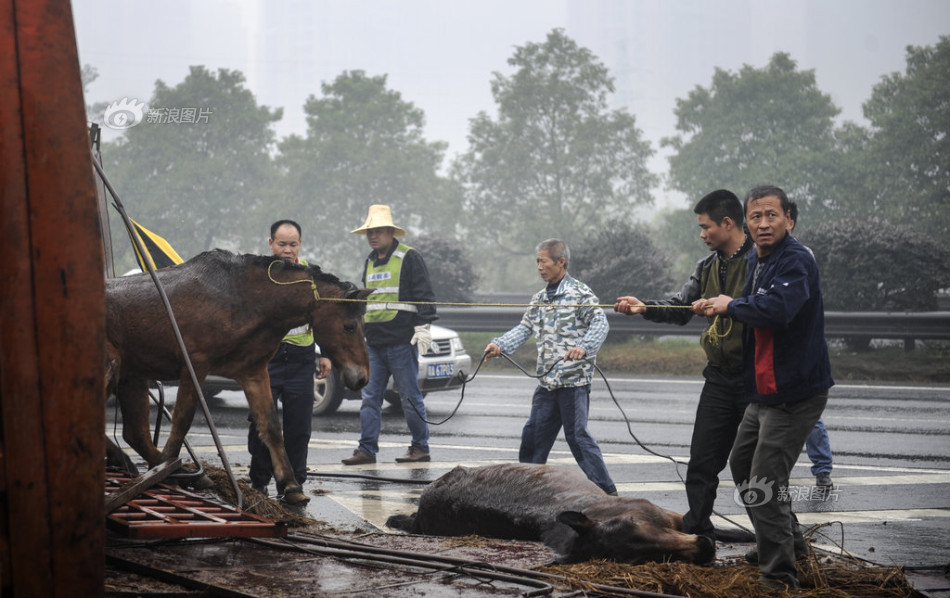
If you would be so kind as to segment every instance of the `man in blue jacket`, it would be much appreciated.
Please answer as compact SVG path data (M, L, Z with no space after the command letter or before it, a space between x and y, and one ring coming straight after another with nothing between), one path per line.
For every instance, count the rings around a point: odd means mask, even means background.
M824 312L817 264L808 249L788 234L790 228L789 201L784 191L776 186L761 186L751 189L745 201L746 223L757 249L749 257L747 282L740 297L720 295L704 305L708 313L730 316L744 323L743 373L746 393L749 401L730 456L730 466L737 489L755 528L761 583L771 587L798 587L795 548L804 546L797 520L792 512L787 489L791 470L826 404L832 380L824 326Z

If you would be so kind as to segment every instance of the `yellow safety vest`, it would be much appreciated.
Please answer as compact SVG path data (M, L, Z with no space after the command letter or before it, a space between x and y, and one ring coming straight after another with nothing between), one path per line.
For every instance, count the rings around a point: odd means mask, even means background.
M312 331L309 324L305 324L289 331L282 341L290 344L305 347L314 343L314 339ZM300 259L298 262L303 265L308 265L305 260Z
M365 287L375 290L368 298L365 317L365 323L381 323L393 320L399 311L417 313L417 306L399 302L399 282L404 256L412 248L400 242L386 263L375 267L371 257L367 261L365 280Z

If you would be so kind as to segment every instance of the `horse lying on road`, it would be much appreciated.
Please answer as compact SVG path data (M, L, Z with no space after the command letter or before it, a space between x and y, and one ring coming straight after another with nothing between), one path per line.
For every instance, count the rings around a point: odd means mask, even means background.
M271 256L237 255L220 249L200 254L185 263L156 272L171 305L200 386L209 373L232 378L242 385L259 435L269 449L278 489L289 504L309 501L295 478L287 455L271 392L267 365L279 347L282 338L292 329L309 324L324 355L329 358L347 387L356 391L368 383L369 361L363 330L364 303L320 299L365 299L371 290L359 288L315 267L288 263ZM159 294L149 274L140 274L106 281L107 392L114 393L121 409L124 440L153 467L177 457L194 416L197 394ZM180 379L170 434L161 452L150 439L148 381Z
M562 562L578 562L593 559L608 559L621 562L640 563L647 561L680 560L706 564L715 557L714 543L706 537L682 533L682 515L659 507L644 499L610 496L576 470L535 464L513 463L469 468L459 466L445 474L426 487L419 500L418 511L411 515L394 515L388 519L387 526L412 533L447 536L479 535L507 539L542 541L556 552Z

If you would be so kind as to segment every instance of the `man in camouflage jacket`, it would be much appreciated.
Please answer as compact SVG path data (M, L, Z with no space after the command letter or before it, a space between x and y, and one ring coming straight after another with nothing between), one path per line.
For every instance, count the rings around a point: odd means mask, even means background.
M588 286L568 275L567 269L570 258L569 248L561 240L551 239L538 244L536 261L539 273L548 285L533 297L520 323L502 336L494 339L485 349L485 358L514 353L533 333L537 343L537 370L539 384L534 393L529 417L523 429L519 458L524 463L545 463L562 426L569 446L575 459L588 478L609 494L616 495L616 487L607 471L599 445L587 429L590 385L597 352L606 338L609 328L606 316L598 304L598 299Z

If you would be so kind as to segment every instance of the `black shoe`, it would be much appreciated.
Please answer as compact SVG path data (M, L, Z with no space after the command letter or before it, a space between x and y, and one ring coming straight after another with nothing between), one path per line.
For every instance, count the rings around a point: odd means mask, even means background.
M816 486L821 487L833 487L833 483L829 473L819 473L816 477Z
M267 495L267 485L262 485L252 484L252 489L262 494Z
M356 465L376 463L376 457L359 449L355 449L351 457L342 459L342 463L345 465Z
M430 453L422 450L422 449L415 446L410 446L406 454L394 460L399 463L414 462L427 462L431 460Z

